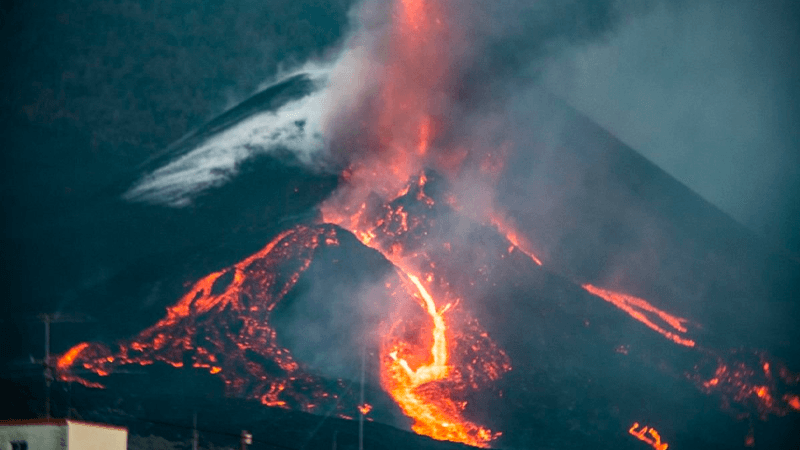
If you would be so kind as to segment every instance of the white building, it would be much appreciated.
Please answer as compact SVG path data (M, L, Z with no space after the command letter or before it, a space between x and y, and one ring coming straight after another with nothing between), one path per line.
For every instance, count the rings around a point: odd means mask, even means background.
M127 450L127 437L128 433L126 428L67 419L37 419L33 420L0 421L0 450Z

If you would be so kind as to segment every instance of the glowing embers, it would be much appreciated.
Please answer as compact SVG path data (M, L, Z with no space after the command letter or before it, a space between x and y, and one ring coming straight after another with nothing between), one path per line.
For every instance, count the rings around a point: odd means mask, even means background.
M694 367L695 371L690 377L703 392L721 397L723 409L732 411L739 416L749 416L752 408L757 411L760 419L766 419L768 415L783 416L791 412L800 410L800 400L796 394L789 391L797 388L800 383L800 375L790 372L783 364L769 360L766 354L762 352L739 350L732 350L725 356L721 356L711 351L706 351L704 360ZM704 376L700 373L709 374L713 369L713 374Z
M581 285L586 291L607 301L613 304L628 314L632 317L663 336L680 345L688 347L693 347L696 345L695 341L680 336L688 331L684 325L689 320L674 316L653 306L643 299L632 296L595 287L589 284ZM655 323L654 320L659 320L663 322L664 326L672 329L674 331L670 331Z
M369 414L372 410L372 405L368 404L369 403L365 403L363 404L358 406L358 411L359 409L360 414L365 415Z
M631 435L653 447L656 450L668 450L668 443L662 443L660 434L652 427L643 426L640 428L639 422L635 422L628 431Z
M395 263L401 253L419 247L427 236L438 212L437 208L445 207L436 202L426 191L430 180L428 175L423 172L404 183L388 196L388 201L373 192L357 206L341 206L329 201L322 206L323 222L335 224L350 231L365 245L382 253Z
M341 391L341 386L308 373L294 359L289 351L279 345L269 319L274 308L296 284L302 272L306 271L319 245L338 245L337 230L331 226L322 225L313 227L299 226L281 233L260 251L229 268L211 274L198 281L167 314L164 318L129 341L120 343L115 353L101 344L79 344L63 355L58 362L58 378L67 381L77 381L92 387L102 387L97 383L74 376L73 371L81 368L100 376L106 376L122 366L131 364L148 365L158 361L176 367L190 365L222 378L228 394L258 399L265 405L309 411L324 402L336 403L336 395L331 393Z

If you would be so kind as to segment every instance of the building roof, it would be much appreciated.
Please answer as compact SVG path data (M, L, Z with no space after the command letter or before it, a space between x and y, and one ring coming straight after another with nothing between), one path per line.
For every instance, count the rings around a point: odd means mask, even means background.
M71 424L78 424L82 425L117 430L128 431L126 427L76 420L72 419L50 418L40 418L36 419L6 420L0 420L0 426L16 426L39 425L64 426Z

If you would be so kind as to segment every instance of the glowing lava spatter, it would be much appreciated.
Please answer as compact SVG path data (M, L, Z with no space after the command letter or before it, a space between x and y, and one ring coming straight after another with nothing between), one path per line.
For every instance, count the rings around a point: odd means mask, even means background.
M86 380L71 373L71 369L76 360L89 348L91 344L84 342L74 346L58 358L56 365L56 372L59 376L59 381L70 382L76 382L91 388L103 388L102 384Z

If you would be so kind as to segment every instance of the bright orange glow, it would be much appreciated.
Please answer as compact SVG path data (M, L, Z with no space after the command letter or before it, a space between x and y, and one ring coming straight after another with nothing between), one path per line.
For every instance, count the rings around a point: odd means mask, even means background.
M390 357L384 360L385 370L382 374L382 382L392 396L398 403L405 414L416 420L412 428L415 432L442 440L466 443L475 446L484 446L499 434L471 422L463 418L458 404L447 396L446 392L440 390L434 398L430 397L431 392L419 389L423 386L447 379L450 371L444 312L447 308L437 310L434 300L416 276L406 273L406 277L413 284L415 297L420 300L433 325L431 330L432 344L427 358L412 353L411 346L404 342L395 342L386 344L383 353ZM413 369L407 360L411 355L417 360L428 360Z
M502 219L500 215L495 213L490 215L490 221L497 229L514 247L509 247L508 253L511 253L515 248L527 256L537 265L542 266L541 260L532 252L530 243L520 234L508 219Z
M644 300L636 297L599 288L586 283L582 287L588 292L605 300L613 304L628 314L632 317L663 336L680 345L688 347L693 347L696 345L695 341L680 336L680 334L688 332L684 325L688 319L673 316L653 306ZM664 322L665 326L671 327L674 331L669 331L653 322L657 318Z
M61 370L69 368L73 363L78 355L89 346L89 343L84 342L74 346L59 358L56 364L57 369L61 369Z
M92 353L93 347L90 343L83 342L74 346L58 358L55 367L56 375L60 381L71 383L76 382L90 388L95 388L102 389L105 387L101 383L91 382L82 378L69 373L69 369L80 359L87 353ZM105 361L113 361L113 357L108 357ZM104 376L108 373L103 372L99 375Z
M130 364L149 365L157 361L178 368L185 366L184 361L191 360L190 365L223 378L228 393L257 399L267 406L290 408L308 411L322 402L336 403L336 397L321 378L308 374L286 349L278 345L275 330L268 324L272 310L297 282L301 273L307 269L319 245L338 245L337 230L330 226L298 226L279 234L261 250L229 268L214 272L196 282L174 306L169 308L165 317L129 341L121 343L116 353L99 344L80 344L60 357L57 376L64 381L76 381L95 388L103 386L72 375L70 369L78 365L101 376L113 373L116 368ZM253 358L271 363L267 367L252 362Z
M352 230L355 236L361 237L362 243L379 251L397 267L398 273L404 281L403 291L418 302L427 317L427 325L423 321L417 330L427 343L423 346L413 345L388 333L381 351L381 380L384 387L395 400L406 415L416 420L412 428L415 432L441 440L446 440L484 447L499 434L465 419L462 412L466 404L453 399L447 389L435 387L440 382L455 382L449 378L452 369L449 348L454 344L449 341L445 314L451 305L440 308L411 265L403 260L403 248L396 242L385 249L381 245L382 239L375 239L378 234L366 221L338 216L334 211L322 209L329 212L323 220L364 228ZM388 209L386 217L377 219L382 229L380 236L400 236L409 232L409 218L403 207ZM422 202L431 201L424 194L425 177L420 177L415 186L418 190L414 198ZM508 362L486 364L494 374L490 378L510 369ZM409 188L404 188L398 194L409 195ZM501 359L505 357L502 352L496 352ZM428 274L425 279L430 281L433 274Z
M358 406L359 412L363 415L367 415L372 410L372 406L370 404L366 403L362 405L360 405Z
M426 3L422 0L401 0L404 21L408 24L408 28L417 32L426 19L424 9Z
M439 279L436 274L426 270L435 270L436 264L426 259L425 254L406 251L404 241L415 234L424 217L411 216L403 205L402 199L413 200L424 208L431 208L436 202L424 193L428 180L424 173L416 179L399 188L394 198L386 202L381 210L382 216L370 217L363 213L364 207L343 209L355 212L348 216L329 204L323 205L323 220L346 228L359 238L363 244L377 250L395 265L398 274L403 281L396 295L416 301L424 316L415 315L417 310L402 302L397 302L395 325L384 334L381 350L381 383L407 416L414 419L413 431L436 439L459 442L475 446L485 447L500 435L466 418L464 411L468 403L458 398L456 393L467 389L480 390L482 386L473 381L469 385L460 374L482 372L481 377L489 382L497 379L511 367L507 356L490 341L485 331L459 320L452 320L447 317L457 300L437 302L428 285ZM467 358L462 349L455 357L452 350L457 347L468 348L477 353ZM409 333L417 337L410 340Z
M431 124L430 121L430 117L426 116L421 120L419 127L419 142L417 148L417 153L421 156L425 156L428 150L431 132L430 128Z
M433 344L431 348L431 352L432 360L429 364L418 367L416 370L412 370L404 359L396 359L397 363L404 369L414 388L415 387L425 383L446 377L448 371L447 362L448 358L447 345L445 334L446 328L442 312L436 310L435 302L416 276L406 273L406 275L416 288L418 295L424 302L424 308L431 319L433 323ZM396 352L391 352L395 355L393 359L397 358Z
M800 410L800 400L795 394L785 392L800 383L800 376L789 371L782 363L769 361L765 353L739 350L730 351L727 357L710 350L705 350L706 358L703 363L708 365L715 364L716 368L712 378L705 380L697 374L689 376L701 390L707 393L714 393L722 398L723 408L730 409L733 403L743 406L749 406L758 411L759 418L766 419L767 415L784 416L793 411ZM755 357L760 361L754 364Z
M668 450L668 443L662 443L660 435L654 428L645 426L641 427L641 429L637 430L641 425L635 421L628 431L631 435L653 447L656 450Z

